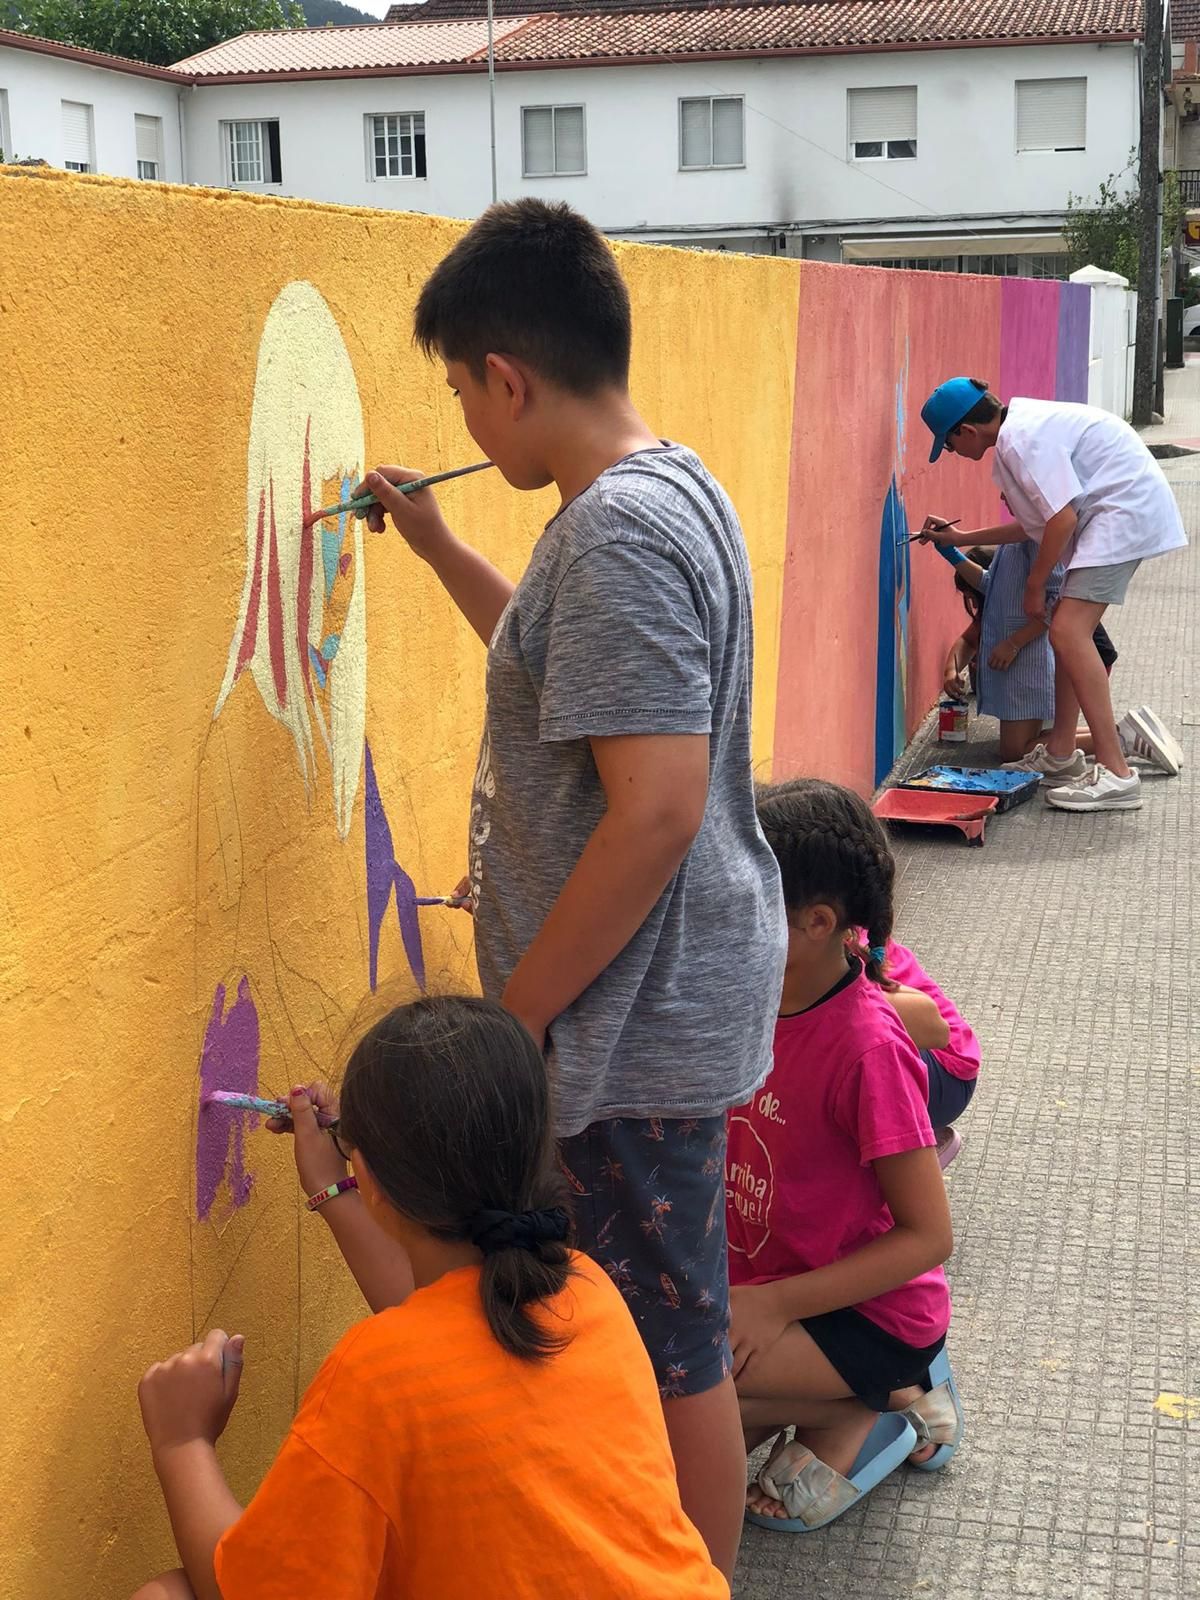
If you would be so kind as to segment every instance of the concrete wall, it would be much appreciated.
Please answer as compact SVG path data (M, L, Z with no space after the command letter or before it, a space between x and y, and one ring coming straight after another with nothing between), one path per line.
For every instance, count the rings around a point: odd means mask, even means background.
M164 181L179 182L184 176L181 148L180 88L173 82L95 67L49 55L0 45L0 98L7 104L2 143L5 159L39 157L53 166L62 166L63 152L61 101L66 100L92 105L96 172L136 179L135 114L161 118L163 166L160 176Z
M288 1150L240 1115L199 1109L200 1083L278 1094L295 1080L335 1072L372 1007L472 977L469 919L413 905L414 894L446 892L461 876L483 690L483 651L434 581L394 536L367 536L360 523L305 540L302 513L381 458L438 469L476 456L446 387L410 346L410 316L422 280L460 231L449 222L65 175L0 175L0 258L5 264L4 368L9 390L0 490L10 515L2 559L9 602L8 713L1 726L0 926L0 1161L7 1191L1 1330L13 1369L0 1445L11 1517L0 1555L0 1595L120 1597L171 1556L133 1390L144 1365L215 1324L247 1334L248 1376L223 1452L236 1492L250 1495L317 1364L361 1306L320 1225L302 1211ZM935 380L963 369L1033 394L1084 364L1059 285L963 278L621 247L636 310L634 394L656 429L697 447L728 486L745 525L756 581L755 758L761 773L822 772L867 789L936 694L944 651L965 621L943 562L895 541L927 509L982 522L997 510L985 470L954 461L930 470L917 407ZM516 575L554 502L483 475L446 489L445 510L501 566Z
M497 74L498 187L503 198L532 192L566 199L607 230L652 234L679 227L761 226L790 220L914 218L976 214L1063 213L1069 192L1092 194L1102 178L1125 167L1137 137L1136 59L1131 46L1074 45L914 52ZM471 217L490 199L488 96L485 76L446 75L202 87L186 98L190 181L220 186L228 182L219 123L230 118L279 118L284 195ZM1015 151L1015 79L1081 75L1089 78L1087 150L1076 154L1020 154ZM918 152L916 160L848 162L847 88L910 84L918 87ZM744 95L746 168L711 172L679 171L678 100L697 95ZM587 176L526 179L521 176L521 106L580 103L586 107ZM423 110L427 133L428 179L368 180L364 115Z

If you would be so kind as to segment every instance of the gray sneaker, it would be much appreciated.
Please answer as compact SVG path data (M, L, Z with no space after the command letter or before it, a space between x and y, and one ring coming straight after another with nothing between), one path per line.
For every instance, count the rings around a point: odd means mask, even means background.
M1077 749L1070 757L1058 757L1051 754L1044 743L1039 743L1023 759L1002 764L1002 770L1039 775L1043 785L1069 783L1084 778L1089 770L1088 760L1083 751Z
M1178 741L1171 735L1157 715L1146 705L1129 710L1118 725L1118 731L1125 753L1145 761L1172 776L1178 776L1183 763L1183 750Z
M1080 812L1096 812L1104 810L1129 810L1141 808L1142 802L1139 777L1136 772L1127 778L1119 777L1098 763L1083 778L1061 787L1050 789L1045 796L1049 805L1058 809Z

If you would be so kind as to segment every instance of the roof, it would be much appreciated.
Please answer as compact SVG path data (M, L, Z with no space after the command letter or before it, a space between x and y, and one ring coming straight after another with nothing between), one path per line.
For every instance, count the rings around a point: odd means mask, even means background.
M462 64L487 47L487 21L462 19L389 25L385 23L249 32L176 63L176 69L200 79L233 74L343 72ZM497 23L494 36L499 42L522 26L524 16L510 16Z
M1200 41L1200 0L1173 0L1170 9L1170 28L1172 39L1176 44L1188 41ZM445 5L459 4L469 5L473 0L440 0ZM503 0L497 0L497 11L500 11ZM439 14L450 14L441 11L439 6ZM471 14L469 9L462 14Z
M1063 40L1132 40L1140 36L1143 0L790 0L744 0L739 4L712 5L708 0L633 0L599 7L594 0L547 0L535 15L507 0L496 0L495 60L505 71L559 64L584 65L914 49ZM373 24L248 33L176 64L176 69L202 82L479 71L486 63L486 0L428 0L420 7L392 7L406 20ZM433 7L471 6L472 14L429 19Z
M59 42L20 32L0 29L0 48L8 47L61 58L114 71L178 82L188 81L183 75L173 69Z
M880 13L907 17L914 32L922 37L942 37L947 23L955 25L955 37L1038 37L1047 32L1071 36L1113 31L1106 17L1113 12L1137 14L1130 31L1141 32L1141 4L1116 7L1101 0L1009 0L836 0L794 0L781 6L778 0L740 0L738 9L760 6L766 9L837 13L848 28L866 37L881 30ZM582 16L628 11L640 12L729 9L729 0L606 0L543 0L533 8L524 0L492 0L496 17L531 11ZM421 19L476 18L487 16L487 0L409 0L391 6L385 21L397 23ZM1200 0L1173 0L1172 18L1182 9L1200 15Z

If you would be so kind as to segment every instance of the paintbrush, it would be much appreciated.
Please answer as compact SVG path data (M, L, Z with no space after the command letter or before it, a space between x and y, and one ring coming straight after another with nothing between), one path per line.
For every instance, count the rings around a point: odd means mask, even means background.
M486 461L423 477L410 482L392 485L400 494L409 495L434 485L485 470L495 466L492 462ZM320 520L350 512L361 517L369 507L378 503L378 496L368 492L346 501L311 512L304 520L304 527L310 527Z
M290 1107L285 1100L274 1100L237 1092L215 1090L205 1096L204 1103L222 1105L229 1108L256 1112L264 1116L291 1119ZM338 1119L323 1111L317 1111L318 1121L323 1128L337 1127Z
M940 532L958 526L962 519L957 518L942 522L936 530L929 530L933 532ZM926 536L923 532L913 533L909 538L897 541L897 547L909 544Z

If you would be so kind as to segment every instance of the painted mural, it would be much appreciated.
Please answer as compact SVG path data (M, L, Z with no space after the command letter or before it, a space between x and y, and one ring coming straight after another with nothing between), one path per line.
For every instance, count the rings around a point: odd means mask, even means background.
M0 1439L18 1538L0 1547L0 1594L124 1594L171 1549L140 1438L133 1384L148 1362L216 1323L245 1333L255 1381L221 1445L235 1491L253 1489L316 1365L363 1307L320 1227L303 1210L288 1149L246 1113L199 1109L212 1087L277 1096L293 1083L333 1075L375 1006L473 980L470 918L416 901L450 890L466 873L483 695L483 652L434 579L397 540L336 516L305 532L306 511L339 500L365 463L394 460L435 471L476 457L440 377L411 348L411 308L422 281L462 228L444 221L46 172L0 177L6 382L23 402L8 411L0 483L15 518L2 554L12 615L0 779L12 826L0 835L0 1047L11 1064L0 1106L6 1186L4 1329L23 1366ZM819 773L869 790L937 695L944 652L963 621L943 562L900 541L928 510L981 523L996 513L985 476L953 462L931 470L916 413L931 386L962 370L1016 393L1081 393L1087 377L1087 290L621 246L635 310L634 398L663 435L694 445L728 487L744 525L756 583L755 763L759 774ZM508 573L519 574L554 500L514 493L493 473L446 488L446 515ZM27 487L48 463L70 463L70 506ZM78 1514L48 1521L67 1495Z

